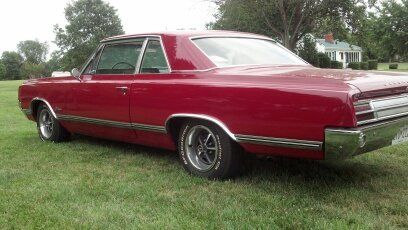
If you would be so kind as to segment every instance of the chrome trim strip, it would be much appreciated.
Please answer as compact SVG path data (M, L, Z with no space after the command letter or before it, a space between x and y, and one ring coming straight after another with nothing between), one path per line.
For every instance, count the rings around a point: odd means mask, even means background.
M369 105L371 108L371 110L362 111L360 112L356 112L356 115L359 115L369 113L374 113L374 118L369 120L358 121L357 124L359 126L372 123L394 118L408 115L408 112L401 112L386 116L381 116L380 112L388 112L392 113L392 110L401 109L408 106L408 94L399 95L388 97L376 99L368 100L361 101L354 103L354 106Z
M375 112L375 111L371 109L372 110L367 110L359 112L356 112L356 115L359 115L371 113Z
M145 38L145 39L142 46L141 51L138 58L136 65L134 74L136 74L140 73L140 70L143 58L144 58L144 53L145 53L148 42L149 41L148 38Z
M235 135L238 142L254 144L259 144L280 147L294 148L301 149L309 149L318 151L322 150L323 142L315 141L300 140L294 139L277 138L267 137L258 136L244 135Z
M207 115L199 114L182 113L178 114L174 114L168 117L165 122L165 129L169 134L169 121L174 118L193 118L206 120L214 123L217 125L226 132L226 133L232 140L237 141L236 137L228 128L225 124L216 118Z
M135 123L131 123L114 121L101 119L90 118L78 116L68 115L58 114L58 119L61 120L79 122L98 125L105 126L113 127L117 128L130 129L146 131L157 132L162 133L166 133L165 127L161 126L151 125Z
M36 101L40 101L46 104L50 110L53 116L58 119L58 117L54 111L52 107L48 101L44 99L39 97L36 97L32 99L30 103L30 107L29 109L31 112L31 114L33 110L32 105L33 107L33 102Z
M139 60L140 60L140 63L138 63L139 67L138 72L137 70L136 74L156 74L167 74L172 73L172 69L168 60L167 53L165 48L163 44L161 36L158 36L158 40L157 37L149 37L145 40L147 40L146 44L143 48L143 52ZM145 57L147 46L150 41L159 41L163 52L166 60L167 65L169 72L163 73L140 73L140 68L143 62L144 57Z
M379 118L368 120L361 121L356 124L361 125L377 122L379 121L383 121L385 120L399 117L408 116L408 112L403 112L405 113L393 114L395 115L386 116Z

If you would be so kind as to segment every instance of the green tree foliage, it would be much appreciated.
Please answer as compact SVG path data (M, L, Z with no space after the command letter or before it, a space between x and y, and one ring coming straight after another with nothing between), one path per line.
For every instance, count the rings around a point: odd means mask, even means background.
M368 69L370 70L374 70L378 69L378 61L376 60L369 60L368 63Z
M27 61L23 63L21 67L21 72L22 78L26 79L30 79L35 78L45 77L47 74L45 63L35 64Z
M66 70L83 65L87 58L97 46L100 40L107 37L122 34L124 33L120 19L115 8L101 0L79 0L72 3L69 3L65 9L65 17L68 22L64 29L55 24L54 30L56 37L55 41L60 50L59 50L63 57L61 61L62 67Z
M298 55L303 59L309 63L317 67L319 66L318 53L316 47L316 41L310 34L305 36L304 37L297 50Z
M367 27L373 32L366 38L368 42L367 47L371 48L383 61L389 61L396 59L408 60L408 0L396 1L392 0L382 2L381 7L379 7L378 12L370 14L372 19Z
M25 62L29 62L33 64L39 64L45 61L48 51L48 47L47 43L42 43L37 40L25 40L27 41L22 41L17 44L17 48L20 55L24 58Z
M360 70L361 69L360 66L360 62L352 62L348 64L348 68L350 68L354 70Z
M208 25L214 29L226 29L252 32L266 35L278 39L286 47L292 50L297 46L298 42L305 34L316 31L324 23L330 25L332 21L339 20L343 23L343 27L356 24L362 16L367 3L365 0L345 0L341 1L323 0L212 0L219 5L219 11L217 15L217 22Z
M0 80L3 80L5 77L6 68L4 64L0 61Z
M322 68L330 68L331 64L331 61L327 54L323 53L318 53L318 59L319 67Z
M5 71L3 80L14 80L21 79L21 70L20 70L23 60L23 58L16 52L10 51L6 51L2 53L1 60L5 68Z
M45 63L45 67L46 71L45 75L47 76L51 76L52 72L57 71L62 71L65 69L62 67L61 60L61 56L59 52L58 51L54 51L51 55L50 59Z

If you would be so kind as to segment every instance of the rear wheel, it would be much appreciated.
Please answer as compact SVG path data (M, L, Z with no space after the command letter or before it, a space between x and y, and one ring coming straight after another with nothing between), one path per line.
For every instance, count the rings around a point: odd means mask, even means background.
M237 144L219 127L209 122L192 120L186 122L181 129L179 137L179 155L185 169L192 174L203 177L213 179L221 179L233 177L238 174L241 169L242 159L242 152Z
M70 135L68 131L64 128L62 127L58 121L52 114L50 109L44 104L40 104L38 109L37 112L37 128L39 135L40 139L44 141L48 141L59 142L64 141L68 139Z

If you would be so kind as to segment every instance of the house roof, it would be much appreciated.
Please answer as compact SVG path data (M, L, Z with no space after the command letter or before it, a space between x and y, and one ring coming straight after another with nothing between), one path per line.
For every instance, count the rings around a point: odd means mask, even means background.
M334 43L327 42L325 39L316 39L317 42L324 46L326 50L331 50L350 51L362 51L362 48L358 46L352 45L346 42L342 42L337 40L334 41Z

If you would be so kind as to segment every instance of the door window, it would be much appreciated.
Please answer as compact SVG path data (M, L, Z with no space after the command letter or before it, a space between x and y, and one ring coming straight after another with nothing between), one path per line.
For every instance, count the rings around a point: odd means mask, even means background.
M140 72L143 73L169 73L169 69L165 55L161 45L160 41L154 40L150 40L147 45L145 53L143 59Z
M98 74L134 74L138 60L143 44L143 39L139 42L112 44L106 45L100 57L98 65L96 72Z

